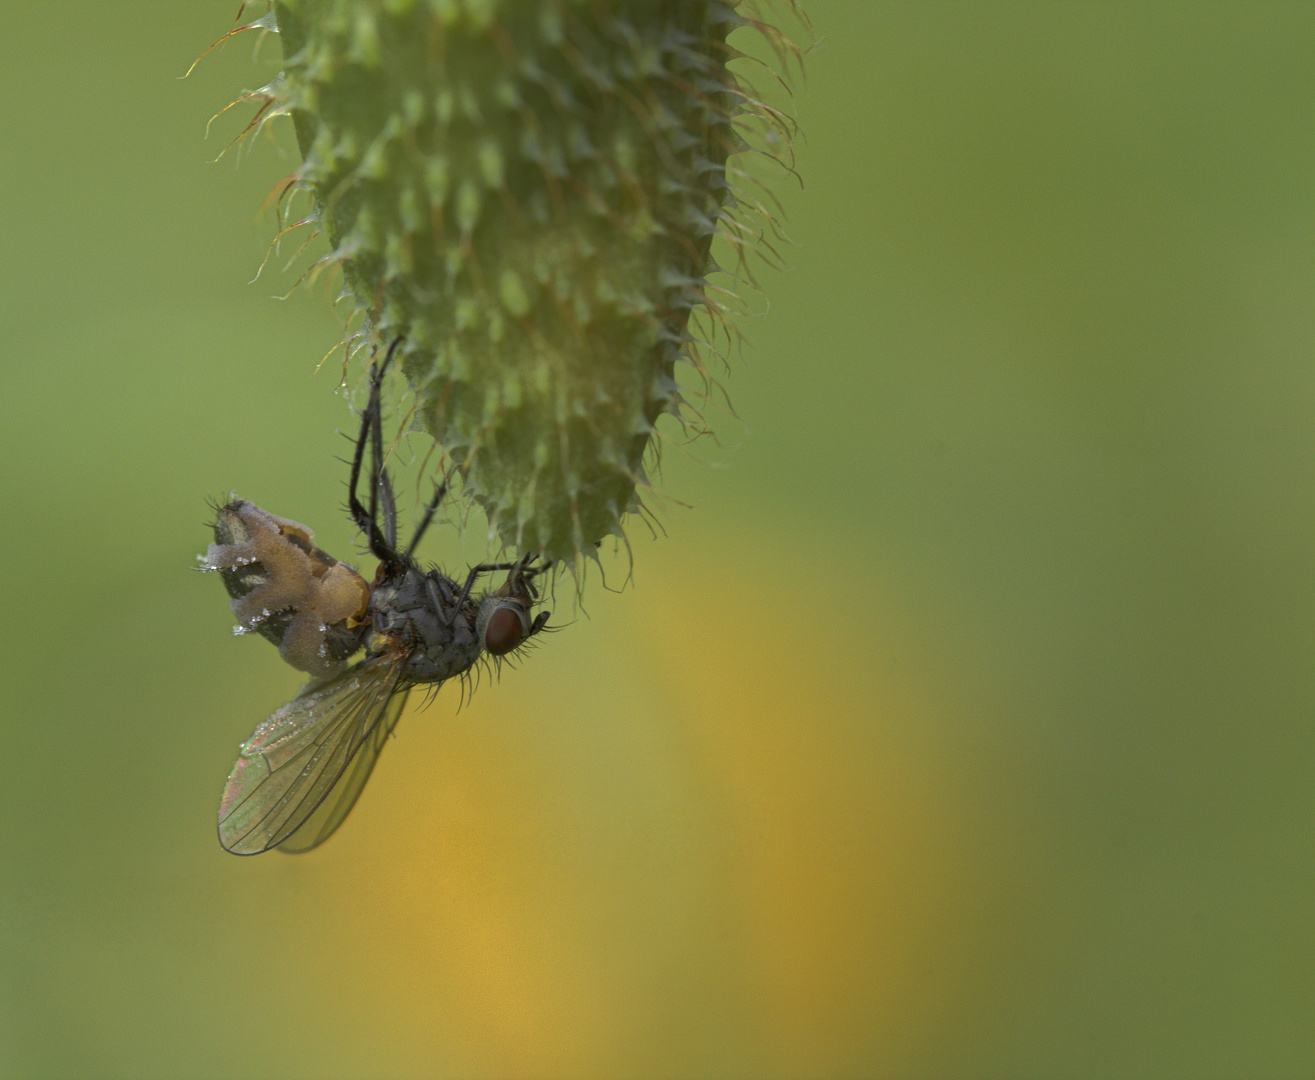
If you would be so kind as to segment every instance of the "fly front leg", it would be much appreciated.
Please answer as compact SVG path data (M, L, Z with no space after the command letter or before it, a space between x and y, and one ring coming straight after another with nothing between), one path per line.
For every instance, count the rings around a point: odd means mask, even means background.
M471 568L457 602L455 611L460 611L466 602L477 578L480 574L513 567L518 564L482 564Z
M528 568L527 563L531 560L537 558L537 555L527 555L514 562L508 562L489 564L480 564L470 569L469 573L458 602L458 609L466 603L475 581L480 574L495 572L503 570L518 571L517 578L538 574L549 568L552 564L550 559L542 567Z

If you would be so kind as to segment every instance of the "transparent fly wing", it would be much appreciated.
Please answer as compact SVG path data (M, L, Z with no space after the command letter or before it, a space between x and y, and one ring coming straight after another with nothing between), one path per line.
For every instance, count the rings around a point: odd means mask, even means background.
M382 717L348 766L346 774L332 789L300 827L277 847L279 851L291 854L303 853L317 847L331 836L347 817L364 787L382 750L401 716L409 691L408 687L394 693L388 701Z
M225 849L236 854L256 854L282 844L311 818L379 727L398 686L404 654L389 654L360 662L339 675L302 693L273 713L246 742L226 784L219 812L219 840ZM372 748L370 765L356 784L356 795L368 776L379 747ZM335 828L355 800L354 794L332 823Z

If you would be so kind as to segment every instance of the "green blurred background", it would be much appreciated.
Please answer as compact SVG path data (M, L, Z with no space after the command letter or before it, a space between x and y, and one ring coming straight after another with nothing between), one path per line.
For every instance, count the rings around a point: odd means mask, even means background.
M819 43L796 95L805 186L780 184L790 220L789 272L763 275L771 313L742 323L749 345L727 385L743 424L723 422L724 447L667 448L662 489L679 499L658 542L634 528L634 587L615 595L591 582L576 620L459 713L453 687L405 720L351 821L315 855L233 859L214 840L215 805L238 744L300 681L263 640L235 637L220 583L189 571L207 542L205 498L231 490L314 528L327 550L350 556L338 430L355 426L321 358L340 332L322 288L276 303L294 279L274 273L248 286L274 228L260 201L296 163L287 135L206 165L242 122L231 113L201 142L209 114L277 69L278 43L236 39L179 82L191 59L230 26L236 3L4 4L0 244L5 339L0 397L0 509L10 643L1 660L8 779L0 788L0 1074L18 1077L1298 1077L1315 1075L1315 666L1315 7L1307 3L808 3ZM478 527L427 552L452 567L483 555Z

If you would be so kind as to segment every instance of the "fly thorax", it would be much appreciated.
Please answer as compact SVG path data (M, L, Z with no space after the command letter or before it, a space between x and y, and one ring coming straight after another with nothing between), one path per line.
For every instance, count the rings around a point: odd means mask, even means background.
M460 612L450 622L437 616L432 607L413 623L420 633L416 648L409 659L405 673L407 678L420 682L437 682L453 677L470 668L478 659L482 651L475 633L473 621L468 612Z
M408 682L438 682L465 671L479 658L480 650L475 630L475 610L468 602L460 612L455 611L459 591L453 582L437 572L425 574L411 566L377 582L372 595L373 628L380 639L403 644L409 655L402 675Z

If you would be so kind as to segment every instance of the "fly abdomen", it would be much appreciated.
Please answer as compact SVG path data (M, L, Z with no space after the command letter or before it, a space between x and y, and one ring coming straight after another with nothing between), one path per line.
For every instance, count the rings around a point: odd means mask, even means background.
M246 500L234 500L218 508L214 528L215 543L209 546L202 569L218 570L232 599L231 607L239 621L239 632L256 631L278 646L282 658L296 668L321 678L336 673L361 644L370 592L367 584L353 569L312 545L312 531L294 521L273 516Z

